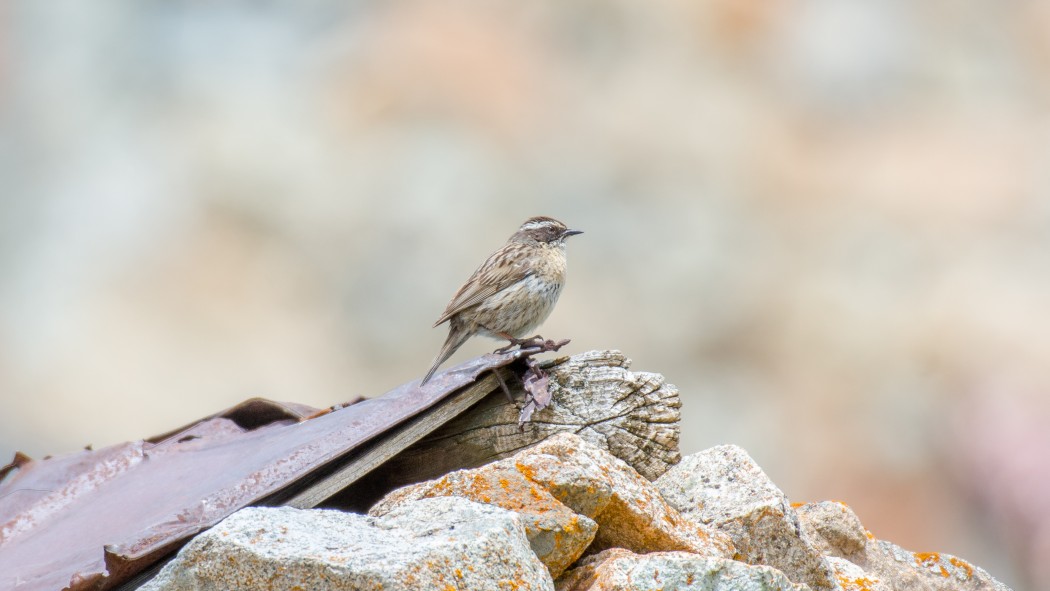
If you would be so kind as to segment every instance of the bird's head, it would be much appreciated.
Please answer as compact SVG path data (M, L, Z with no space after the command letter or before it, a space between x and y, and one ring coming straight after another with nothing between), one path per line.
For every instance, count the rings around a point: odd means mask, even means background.
M570 229L560 221L544 216L540 216L527 219L518 230L510 239L544 244L560 244L569 236L583 233L582 231Z

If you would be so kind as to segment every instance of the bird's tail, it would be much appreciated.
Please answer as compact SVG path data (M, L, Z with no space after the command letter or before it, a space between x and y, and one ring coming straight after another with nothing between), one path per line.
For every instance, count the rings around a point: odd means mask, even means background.
M439 353L435 358L431 367L420 383L421 386L427 383L441 364L445 362L471 335L468 331L451 327L447 338Z

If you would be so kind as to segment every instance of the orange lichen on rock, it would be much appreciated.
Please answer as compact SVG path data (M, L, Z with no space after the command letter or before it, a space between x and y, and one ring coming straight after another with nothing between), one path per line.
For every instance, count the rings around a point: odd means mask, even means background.
M940 562L941 558L939 553L935 552L917 552L913 553L916 562L930 567L934 563Z
M949 561L951 564L965 571L966 573L966 578L972 578L974 573L974 567L965 561L955 557L951 557Z
M577 515L572 517L566 525L565 524L564 531L567 533L575 533L580 531L580 527L579 516Z
M516 469L527 479L531 481L535 481L535 470L531 467L516 461L515 465Z
M871 591L875 581L867 577L852 577L837 575L836 580L844 591Z
M946 578L950 576L950 574L941 563L941 558L940 554L935 552L924 553L920 553L913 553L916 563L928 568L938 567L939 568L941 576Z
M580 515L593 519L600 525L590 551L616 547L625 548L644 553L665 550L683 550L707 556L729 557L734 551L727 535L686 520L662 498L654 485L621 460L607 452L574 436L559 434L515 456L513 460L516 470Z
M370 512L373 516L385 515L399 505L421 499L433 497L458 497L499 507L518 514L533 549L552 575L557 576L578 558L592 541L599 527L595 522L576 513L545 490L542 483L530 481L524 474L526 466L504 462L491 464L480 468L449 473L435 480L408 486L393 492L374 506Z

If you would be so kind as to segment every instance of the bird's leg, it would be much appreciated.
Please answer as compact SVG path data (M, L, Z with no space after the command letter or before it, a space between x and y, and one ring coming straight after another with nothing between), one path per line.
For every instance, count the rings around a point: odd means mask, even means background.
M571 340L567 339L557 341L546 339L539 335L523 339L517 339L518 346L522 348L539 348L541 352L548 352L557 351L562 347L568 344Z
M535 336L520 339L516 339L516 343L519 347L523 349L528 348L541 347L542 348L544 341L543 337L539 335L533 335Z
M509 344L496 350L497 353L503 353L508 351L515 347L522 349L535 348L539 348L541 352L546 352L557 351L562 347L569 343L570 339L565 339L557 341L546 339L539 335L520 339L506 333L495 333L499 336L508 340Z
M495 332L496 335L509 341L509 344L496 350L497 353L505 353L515 347L524 348L523 344L532 342L536 337L528 339L519 339L505 332Z
M509 351L518 345L512 341L507 345L499 348L495 350L495 353L505 353Z

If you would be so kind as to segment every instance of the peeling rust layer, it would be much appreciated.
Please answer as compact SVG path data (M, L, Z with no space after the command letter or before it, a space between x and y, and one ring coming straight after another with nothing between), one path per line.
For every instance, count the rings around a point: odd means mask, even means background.
M302 478L378 438L476 380L480 374L510 364L529 350L482 356L439 375L420 389L414 381L378 397L321 412L305 406L253 399L174 431L148 439L34 461L20 456L0 476L0 589L109 589L133 576L195 535L235 511L295 485Z

